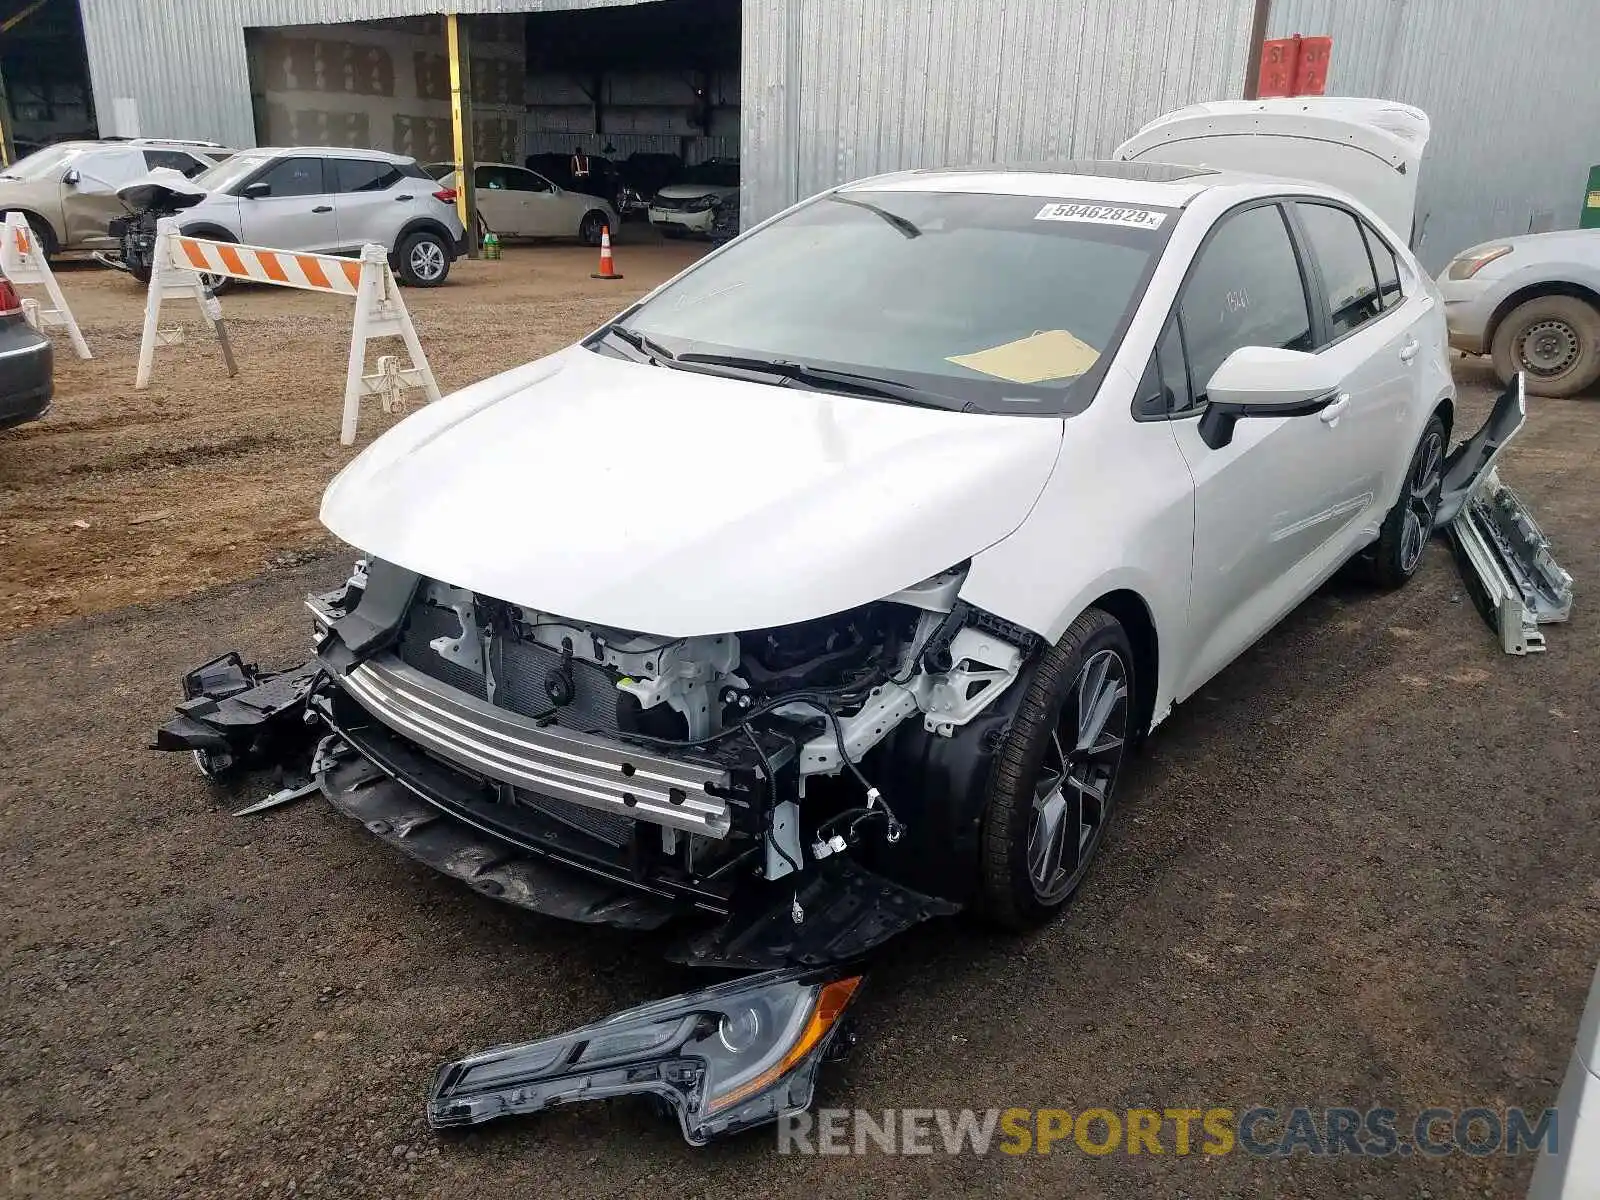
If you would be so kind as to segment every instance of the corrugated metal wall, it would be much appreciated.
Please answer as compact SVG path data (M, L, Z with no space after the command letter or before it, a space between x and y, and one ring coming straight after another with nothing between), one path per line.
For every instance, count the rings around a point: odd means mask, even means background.
M204 138L239 147L255 145L243 27L332 23L436 14L446 7L444 0L80 0L91 81L103 126L113 121L113 100L123 96L137 102L141 134ZM521 13L637 3L641 0L452 0L449 6L463 13Z
M747 0L744 7L742 160L746 177L744 223L766 217L789 203L845 179L910 167L1105 155L1144 121L1185 103L1241 95L1253 7L1251 0Z
M1600 163L1600 0L1275 0L1269 28L1272 36L1331 34L1334 40L1328 93L1383 97L1417 105L1429 114L1434 127L1419 182L1418 217L1427 221L1420 256L1431 271L1441 268L1456 252L1478 242L1540 228L1571 228L1577 223L1589 166Z

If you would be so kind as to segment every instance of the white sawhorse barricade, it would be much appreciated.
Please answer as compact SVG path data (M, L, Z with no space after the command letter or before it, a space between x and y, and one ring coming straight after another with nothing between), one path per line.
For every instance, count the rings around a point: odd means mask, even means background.
M155 347L175 339L159 329L160 306L165 298L193 298L211 325L221 317L221 303L203 287L201 273L356 298L341 428L341 442L347 446L355 440L362 396L381 396L385 412L402 411L408 390L419 388L430 402L440 399L440 391L381 245L367 244L359 259L267 249L180 235L175 219L159 221L148 295L136 388L148 387ZM365 370L367 345L372 339L401 337L409 353L408 367L395 356L379 356L372 374Z
M14 286L35 285L44 287L54 307L42 309L36 300L26 299L22 303L30 323L40 329L63 328L67 330L75 352L80 359L91 359L92 355L57 281L24 216L18 212L7 212L5 216L5 229L0 244L0 270Z

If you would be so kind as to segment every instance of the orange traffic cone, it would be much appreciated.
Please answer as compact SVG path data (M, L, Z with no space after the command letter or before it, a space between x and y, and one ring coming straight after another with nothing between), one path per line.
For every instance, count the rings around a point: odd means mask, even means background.
M619 280L624 277L616 271L612 252L608 226L603 226L600 247L600 261L598 271L591 274L591 278L609 280Z

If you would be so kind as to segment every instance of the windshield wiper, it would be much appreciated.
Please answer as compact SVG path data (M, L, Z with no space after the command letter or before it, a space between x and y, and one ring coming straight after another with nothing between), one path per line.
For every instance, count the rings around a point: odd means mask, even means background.
M676 361L677 356L654 340L635 330L619 325L610 325L605 332L609 335L613 335L646 356L654 363L671 362Z
M916 225L905 217L864 201L837 194L827 197L833 201L861 208L880 217L908 239L919 237L923 231Z
M873 375L814 366L798 362L731 355L686 353L674 365L723 367L775 376L787 383L818 390L845 392L923 407L966 410L971 403L955 397Z

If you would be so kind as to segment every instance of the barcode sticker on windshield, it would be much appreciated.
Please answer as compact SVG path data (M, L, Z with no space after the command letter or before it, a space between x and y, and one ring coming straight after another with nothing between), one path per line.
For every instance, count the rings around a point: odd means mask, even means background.
M1144 209L1081 203L1053 203L1043 206L1034 219L1057 221L1103 224L1153 230L1161 228L1167 214Z

